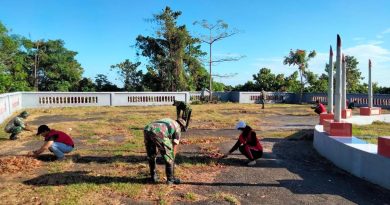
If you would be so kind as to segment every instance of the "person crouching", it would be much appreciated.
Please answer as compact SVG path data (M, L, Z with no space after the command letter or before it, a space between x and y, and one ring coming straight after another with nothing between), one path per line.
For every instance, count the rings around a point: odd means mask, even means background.
M67 134L61 131L56 131L58 130L51 129L46 125L41 125L38 129L37 136L40 135L44 137L45 142L40 149L33 151L34 156L38 156L47 149L54 154L57 158L57 160L63 160L64 158L65 153L68 153L72 151L74 147L74 143L71 137Z
M236 143L231 149L229 152L224 155L223 154L223 158L227 157L229 154L233 153L237 149L250 160L248 164L246 165L251 166L252 166L256 164L256 159L258 159L262 157L263 151L262 145L260 143L256 135L256 133L250 126L246 125L246 123L242 121L239 121L236 126L236 129L242 131Z

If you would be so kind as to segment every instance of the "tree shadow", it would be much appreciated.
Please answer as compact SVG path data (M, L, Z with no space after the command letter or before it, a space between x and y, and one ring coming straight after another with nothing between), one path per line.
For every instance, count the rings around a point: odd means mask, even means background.
M66 171L68 172L55 173L45 174L29 180L22 182L27 185L42 186L55 186L86 183L97 184L120 183L124 183L145 184L150 183L149 178L120 177L102 176L97 176L89 175L89 172L85 171Z
M329 161L318 154L314 148L311 141L307 140L292 141L287 139L276 139L272 151L278 160L280 160L280 165L284 167L289 171L299 176L301 180L290 179L276 180L279 182L280 186L288 189L295 194L326 194L339 196L358 204L387 204L390 200L390 191L352 175L342 170L335 166Z

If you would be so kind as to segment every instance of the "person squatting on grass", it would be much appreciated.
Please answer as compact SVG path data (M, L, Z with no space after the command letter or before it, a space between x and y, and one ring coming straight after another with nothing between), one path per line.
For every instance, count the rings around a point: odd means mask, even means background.
M174 106L176 106L177 120L181 119L180 118L180 114L182 111L182 115L181 117L185 122L186 120L185 129L186 130L187 130L189 125L191 115L192 111L192 109L189 104L186 103L182 101L178 101L174 100L173 105Z
M174 163L177 147L178 147L182 131L185 132L185 121L181 119L175 120L177 121L167 118L155 121L145 126L144 131L144 140L150 169L151 179L154 182L158 182L158 176L156 170L156 166L157 148L165 161L166 168L167 184L180 184L180 179L174 177Z
M236 143L231 149L229 152L222 156L222 158L224 158L238 149L244 155L250 160L248 164L246 165L251 166L252 166L256 164L256 159L257 159L261 158L263 153L263 149L261 144L256 135L256 133L250 126L246 125L246 123L242 121L239 121L236 126L236 129L242 131Z
M54 154L57 158L57 160L63 160L64 158L64 154L72 151L74 147L74 143L71 137L67 134L61 131L56 131L58 130L51 129L46 125L43 125L39 126L38 131L36 135L42 135L44 138L45 143L44 143L40 149L33 151L34 156L36 157L46 150L47 149Z
M17 116L8 122L4 129L5 132L7 133L11 133L9 140L14 140L18 139L18 134L22 132L23 130L32 131L27 124L25 124L23 119L26 119L29 115L30 114L26 111L23 111Z

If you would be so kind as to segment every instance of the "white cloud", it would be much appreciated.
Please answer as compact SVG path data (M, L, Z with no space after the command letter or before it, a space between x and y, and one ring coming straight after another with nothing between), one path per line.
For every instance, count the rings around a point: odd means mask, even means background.
M388 28L385 30L380 34L386 34L390 33L390 28Z

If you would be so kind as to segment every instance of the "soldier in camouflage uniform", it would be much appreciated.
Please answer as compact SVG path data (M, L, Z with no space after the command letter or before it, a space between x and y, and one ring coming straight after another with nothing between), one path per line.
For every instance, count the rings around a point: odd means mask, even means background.
M177 118L178 119L180 118L180 114L182 111L182 115L181 118L186 121L185 130L187 130L189 125L190 118L191 116L192 110L189 104L186 103L182 101L178 101L174 100L173 106L176 106Z
M176 121L168 118L155 121L147 125L144 129L144 140L148 158L150 170L151 178L153 182L158 182L158 177L156 171L156 166L157 148L162 155L166 165L167 184L179 184L180 180L174 177L174 161L177 147L179 143L181 135L181 131L184 131L184 120L180 119Z
M11 133L10 138L10 140L14 140L18 139L18 136L17 136L22 130L32 131L31 129L27 127L28 126L24 123L23 119L25 119L29 116L28 112L24 111L10 121L8 123L5 127L4 130L6 133Z

